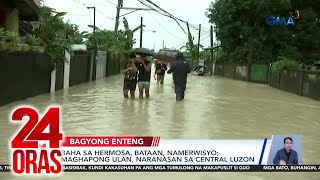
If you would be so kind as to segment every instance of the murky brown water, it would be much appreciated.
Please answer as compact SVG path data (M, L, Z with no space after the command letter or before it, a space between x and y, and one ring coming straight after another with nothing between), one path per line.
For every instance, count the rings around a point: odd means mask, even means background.
M272 134L303 134L303 164L320 164L320 144L319 140L320 134L320 102L271 88L266 85L254 84L215 77L200 77L190 76L185 101L176 103L171 76L167 75L163 87L157 86L153 80L151 88L151 98L147 100L125 100L122 96L122 77L120 75L73 87L67 90L58 91L54 94L46 94L0 107L0 131L1 139L0 164L7 164L9 155L8 148L8 139L17 128L9 124L7 119L11 109L17 105L30 104L42 110L51 104L60 104L63 108L63 130L66 135L144 135L159 136L163 139L254 139L271 138ZM320 173L216 173L211 173L65 173L62 177L52 179L84 179L149 179L187 179L202 180L213 179L218 180L222 179L261 180L286 179L320 180ZM8 173L0 173L0 179L42 179L40 178L14 178Z

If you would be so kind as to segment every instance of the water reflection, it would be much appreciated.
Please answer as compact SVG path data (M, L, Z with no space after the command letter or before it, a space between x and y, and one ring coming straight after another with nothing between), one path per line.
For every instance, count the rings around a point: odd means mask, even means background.
M173 139L178 139L182 138L182 137L184 133L184 129L186 117L186 112L185 105L186 101L181 101L183 102L179 102L175 103L171 106L173 106L172 112L173 110L170 126L170 130L169 132L170 134Z
M149 119L150 119L149 112L149 100L145 99L140 100L140 99L133 100L129 99L125 99L122 104L121 117L122 123L121 130L123 135L129 135L127 134L134 135L148 135L150 134Z
M122 123L121 128L122 126L121 130L123 135L132 134L136 133L135 132L135 129L133 128L136 122L134 121L136 121L134 116L136 115L135 109L135 101L130 99L124 99L122 103L121 114L121 119Z

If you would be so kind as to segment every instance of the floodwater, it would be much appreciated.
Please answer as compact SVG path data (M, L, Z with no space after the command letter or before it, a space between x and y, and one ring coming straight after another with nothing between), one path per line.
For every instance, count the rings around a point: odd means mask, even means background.
M320 134L320 102L282 91L260 84L256 84L216 77L205 77L189 76L185 101L176 103L171 74L166 76L164 86L159 86L152 79L151 90L151 96L149 100L137 100L124 99L122 95L122 76L118 75L72 87L67 90L62 90L52 94L41 95L0 107L0 148L0 164L9 164L8 138L16 131L17 127L10 124L7 119L10 112L16 105L26 104L31 105L43 111L49 104L59 104L63 109L63 130L66 135L128 135L159 136L163 139L257 139L270 138L274 134L303 134L303 164L320 164L320 144L319 140ZM320 173L305 173L253 173L249 172L235 173L220 172L200 173L148 173L144 172L138 173L128 173L114 172L112 173L66 173L59 177L49 179L69 180L124 179L138 180L151 179L156 180L160 179L207 180L211 179L218 180L229 180L233 179L248 180L272 180L276 179L305 180L320 180ZM0 179L48 179L44 177L33 177L29 178L23 177L13 177L8 173L0 173Z

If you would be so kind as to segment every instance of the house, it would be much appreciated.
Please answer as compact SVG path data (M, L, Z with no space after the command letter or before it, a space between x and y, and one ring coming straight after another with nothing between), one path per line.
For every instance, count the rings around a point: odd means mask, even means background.
M30 26L25 22L37 21L39 20L40 0L1 0L0 3L0 27L4 27L8 31L18 32L22 34L28 33L29 30L30 32Z

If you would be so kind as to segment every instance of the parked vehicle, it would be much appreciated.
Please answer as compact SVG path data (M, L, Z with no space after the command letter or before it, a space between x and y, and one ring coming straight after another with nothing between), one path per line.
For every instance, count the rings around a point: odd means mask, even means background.
M199 65L197 66L196 66L193 72L193 75L204 76L210 76L211 74L210 70L205 66Z

